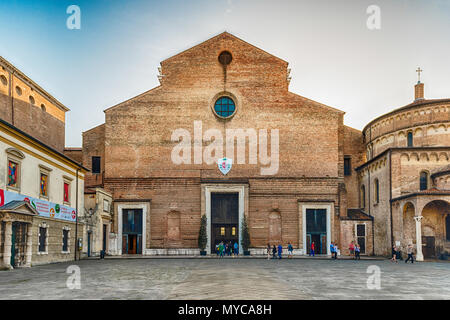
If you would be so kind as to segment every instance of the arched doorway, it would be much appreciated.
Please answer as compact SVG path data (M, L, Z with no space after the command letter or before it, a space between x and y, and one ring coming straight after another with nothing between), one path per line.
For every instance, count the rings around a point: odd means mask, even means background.
M422 249L424 258L437 258L445 249L445 244L448 232L447 227L446 218L450 210L450 205L447 201L441 200L433 200L425 205L422 211L423 220L422 221Z

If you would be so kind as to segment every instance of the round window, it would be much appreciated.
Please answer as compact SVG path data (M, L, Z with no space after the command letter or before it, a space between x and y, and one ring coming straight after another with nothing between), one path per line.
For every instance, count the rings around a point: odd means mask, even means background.
M236 108L235 104L232 98L227 96L223 96L216 100L214 107L214 110L217 116L224 118L228 118L235 114Z

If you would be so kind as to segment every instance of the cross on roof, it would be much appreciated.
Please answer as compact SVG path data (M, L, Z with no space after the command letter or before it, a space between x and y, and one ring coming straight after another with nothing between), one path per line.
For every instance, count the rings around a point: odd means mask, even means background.
M421 70L419 66L418 69L416 71L418 74L418 83L420 83L420 73L423 72L422 68Z

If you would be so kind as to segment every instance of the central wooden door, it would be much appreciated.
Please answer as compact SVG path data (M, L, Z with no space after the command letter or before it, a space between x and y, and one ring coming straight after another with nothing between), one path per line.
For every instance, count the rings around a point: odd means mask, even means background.
M239 211L238 193L211 193L211 254L216 252L215 246L221 242L225 244L230 242L233 247L235 242L239 243Z

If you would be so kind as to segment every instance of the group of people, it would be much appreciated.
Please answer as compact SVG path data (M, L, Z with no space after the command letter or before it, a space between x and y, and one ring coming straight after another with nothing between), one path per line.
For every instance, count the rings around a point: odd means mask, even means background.
M239 255L239 246L237 242L234 242L234 245L230 240L229 242L224 244L223 242L216 244L216 253L219 257L223 258L225 255L234 257L238 255Z
M395 246L394 244L392 251L392 257L390 260L393 262L398 263L398 260L403 260L403 258L400 249ZM408 263L406 262L411 261L411 263L414 263L414 254L413 245L411 244L410 243L407 247L407 254L408 256L404 263Z
M282 256L283 248L281 244L277 245L279 246L273 245L272 248L268 242L267 247L267 259L269 260L272 252L272 259L277 259L277 255L278 255L278 259L282 259ZM293 254L293 247L291 243L288 243L288 258L292 258Z
M352 241L349 246L349 251L350 255L353 255L355 260L360 260L360 255L361 249L359 244L355 244L354 241Z

